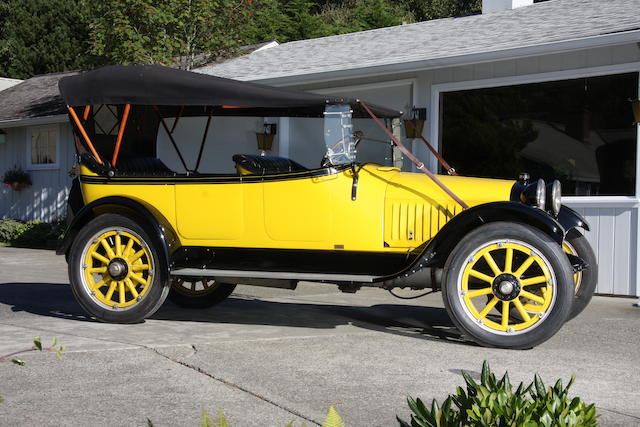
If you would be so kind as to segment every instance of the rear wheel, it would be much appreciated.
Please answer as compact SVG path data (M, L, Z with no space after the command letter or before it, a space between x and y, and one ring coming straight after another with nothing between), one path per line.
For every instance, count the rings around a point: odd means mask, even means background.
M118 323L136 323L153 314L163 303L168 293L168 283L164 264L160 258L160 254L147 233L132 217L117 214L104 214L90 221L78 234L71 248L68 267L71 286L74 296L85 311L99 321Z
M232 293L236 286L235 284L220 283L212 279L204 278L182 278L178 277L173 280L169 294L169 299L177 305L186 308L208 308L225 300Z
M500 222L485 225L473 231L460 241L448 258L444 271L443 286L443 297L445 305L453 321L463 333L482 345L516 349L531 348L547 340L557 332L566 320L571 308L573 293L572 268L566 256L556 242L540 231L517 223Z

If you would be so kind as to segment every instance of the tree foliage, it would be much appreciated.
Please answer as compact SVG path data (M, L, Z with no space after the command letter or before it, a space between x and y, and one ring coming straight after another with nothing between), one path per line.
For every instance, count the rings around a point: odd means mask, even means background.
M92 53L105 58L109 63L126 64L152 64L177 65L186 69L192 68L197 58L203 54L209 57L215 57L229 52L240 43L238 25L246 16L246 4L241 0L103 0L95 3L94 16L90 25Z
M480 10L481 0L98 0L0 0L0 75L18 78L27 78L37 74L77 69L87 69L106 64L159 64L177 66L188 69L222 56L234 55L240 45L270 40L285 42L392 26L408 22L475 13Z
M99 62L97 58L87 54L89 34L88 28L89 12L86 0L0 0L0 75L23 79L39 74L86 68L91 68Z

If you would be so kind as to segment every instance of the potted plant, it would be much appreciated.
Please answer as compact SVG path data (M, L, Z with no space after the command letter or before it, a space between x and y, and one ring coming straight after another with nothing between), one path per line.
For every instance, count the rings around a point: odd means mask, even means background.
M5 171L3 178L3 183L7 186L11 187L15 191L20 191L32 184L31 182L29 173L25 172L22 168L16 165L12 168Z

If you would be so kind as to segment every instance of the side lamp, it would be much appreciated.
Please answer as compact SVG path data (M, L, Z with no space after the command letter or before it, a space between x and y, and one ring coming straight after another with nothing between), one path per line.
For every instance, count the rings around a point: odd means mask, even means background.
M403 120L404 124L405 131L406 137L410 139L419 138L422 134L424 126L426 119L426 108L417 108L415 107L411 109L410 118Z
M258 149L261 150L261 155L265 155L267 150L271 150L274 136L277 132L277 124L271 123L265 123L264 128L262 133L256 133Z

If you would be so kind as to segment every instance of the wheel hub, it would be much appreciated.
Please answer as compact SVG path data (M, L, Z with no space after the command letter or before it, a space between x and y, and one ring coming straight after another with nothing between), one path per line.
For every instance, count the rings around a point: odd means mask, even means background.
M110 276L115 280L123 280L128 274L129 270L127 262L121 258L115 258L109 262L107 269Z
M521 289L520 283L518 279L512 274L505 273L497 276L494 280L492 286L492 290L494 295L499 299L505 301L509 301L513 300L519 296Z

